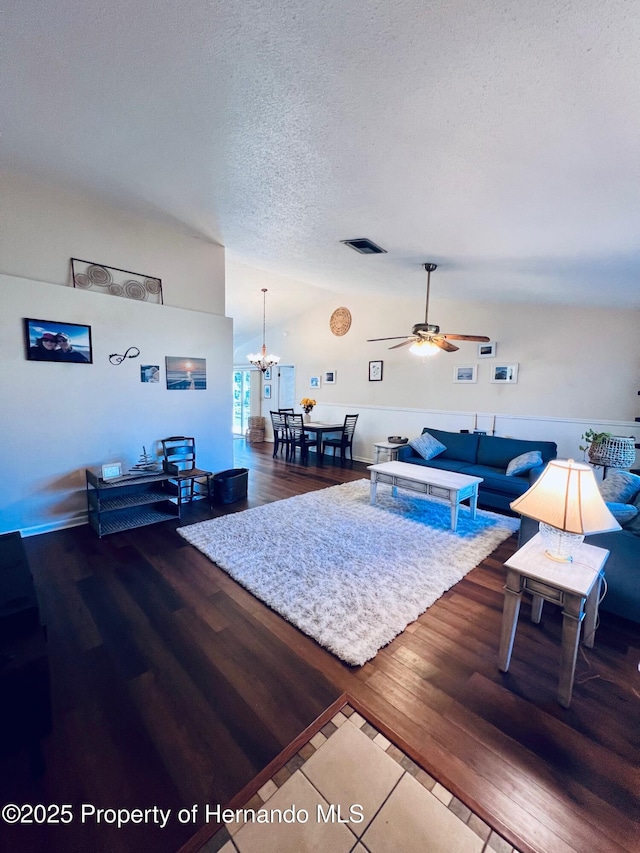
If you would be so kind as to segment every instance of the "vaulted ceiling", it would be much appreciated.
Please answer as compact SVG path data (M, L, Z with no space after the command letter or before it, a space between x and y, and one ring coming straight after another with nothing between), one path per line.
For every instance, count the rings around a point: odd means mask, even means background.
M162 220L227 247L229 312L246 335L258 331L261 285L279 292L277 322L327 291L415 293L420 306L424 287L423 260L440 263L439 283L451 298L640 306L640 155L640 7L624 0L487 0L350 0L135 0L58 0L54 3L8 0L2 13L2 160L4 168L83 191L106 203ZM360 256L338 241L366 235L389 252L378 256Z

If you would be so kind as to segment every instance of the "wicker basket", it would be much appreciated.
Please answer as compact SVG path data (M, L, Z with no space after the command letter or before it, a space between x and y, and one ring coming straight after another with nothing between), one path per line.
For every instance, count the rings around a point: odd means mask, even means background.
M252 416L248 418L248 429L256 428L260 428L265 429L265 416Z
M247 429L245 436L247 443L252 444L263 443L264 441L265 432L264 428L255 427Z
M588 455L592 464L615 468L629 468L635 463L635 441L634 437L611 436L596 443L592 443L589 448Z

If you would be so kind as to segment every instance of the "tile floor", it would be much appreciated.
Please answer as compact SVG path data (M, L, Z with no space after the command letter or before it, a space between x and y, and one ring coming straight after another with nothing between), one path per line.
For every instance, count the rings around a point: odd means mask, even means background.
M243 814L236 814L238 819L227 823L201 848L200 853L322 853L398 853L517 853L514 848L349 706L345 706L239 811L255 810L257 821L243 820Z

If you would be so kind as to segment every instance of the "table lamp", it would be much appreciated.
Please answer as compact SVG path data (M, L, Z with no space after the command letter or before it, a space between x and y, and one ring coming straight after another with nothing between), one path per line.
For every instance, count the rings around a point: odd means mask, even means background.
M587 535L612 531L621 529L602 498L592 469L589 465L568 460L551 460L540 476L526 492L509 505L517 512L540 522L539 528L547 557L560 562L573 562L573 554Z

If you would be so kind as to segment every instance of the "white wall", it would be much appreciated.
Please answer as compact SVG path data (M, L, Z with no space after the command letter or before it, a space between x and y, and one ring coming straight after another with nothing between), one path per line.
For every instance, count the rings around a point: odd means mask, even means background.
M497 359L477 359L477 344L461 342L459 353L440 353L428 361L417 358L404 349L388 350L395 342L366 343L368 338L407 334L414 323L422 321L424 310L419 298L390 298L343 295L329 299L323 307L307 312L283 328L269 329L268 347L281 356L283 362L296 364L297 399L309 395L319 400L314 419L342 421L346 412L360 412L354 454L364 460L372 458L372 442L391 434L415 435L425 425L454 430L473 428L474 414L479 413L478 428L489 429L496 415L496 434L557 441L560 455L581 458L580 435L590 426L622 435L635 435L640 442L640 425L633 420L640 415L640 311L535 305L491 305L455 303L432 298L429 321L438 323L444 332L484 334L497 342ZM492 364L518 362L520 374L516 385L497 385L489 382ZM342 304L350 309L353 320L349 333L337 338L329 330L330 313ZM478 364L477 384L453 384L453 365ZM336 369L337 383L311 391L308 377ZM368 361L384 360L383 382L368 382ZM249 351L256 341L237 350Z
M225 315L225 255L223 247L164 224L96 204L89 198L12 175L2 175L0 181L0 273L63 285L71 285L70 258L74 257L162 279L164 304L221 315Z
M0 184L0 328L4 351L0 383L0 397L3 408L3 486L0 496L0 532L18 529L28 534L82 522L85 516L84 469L110 460L135 464L143 446L155 451L158 439L175 434L195 435L199 465L215 471L231 467L233 458L231 428L232 321L224 316L224 248L193 237L171 227L100 206L89 199L20 178L4 176ZM22 320L26 317L91 325L95 363L88 365L31 362L26 360ZM69 258L77 257L162 278L165 305L149 304L73 288L70 284ZM207 364L207 391L167 391L164 356L205 357ZM140 383L140 364L158 364L162 370L159 384ZM123 352L132 345L140 348L141 356L113 367L107 356Z
M193 435L196 439L198 464L215 472L232 466L231 389L232 321L224 317L118 298L0 275L0 329L4 350L2 377L3 425L3 487L0 491L0 531L19 529L28 534L82 522L86 518L85 469L110 461L123 461L125 468L137 462L144 444L149 452L157 452L159 439L172 435ZM22 323L22 317L87 324L92 328L93 365L26 361ZM194 391L167 391L165 363L166 355L206 358L207 389ZM159 384L140 382L140 364L159 364L162 373ZM111 353L123 353L130 345L140 348L141 356L113 366L108 360Z

